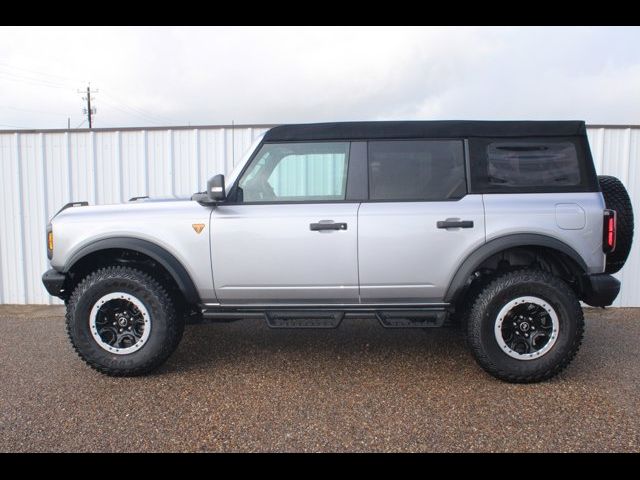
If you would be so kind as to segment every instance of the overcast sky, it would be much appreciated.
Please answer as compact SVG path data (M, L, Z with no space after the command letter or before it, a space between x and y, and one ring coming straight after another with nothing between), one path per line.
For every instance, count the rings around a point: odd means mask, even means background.
M551 28L361 28L244 28L56 27L48 28L0 27L0 128L66 128L68 116L74 129L84 121L82 93L90 80L97 112L93 127L227 124L312 122L319 121L404 119L584 119L589 123L640 124L640 28L603 28L581 27Z

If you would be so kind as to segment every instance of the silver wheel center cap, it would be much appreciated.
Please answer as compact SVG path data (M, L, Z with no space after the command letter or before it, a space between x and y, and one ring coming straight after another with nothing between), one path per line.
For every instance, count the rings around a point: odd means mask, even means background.
M521 322L519 327L521 331L525 332L529 331L530 327L529 323L525 322Z
M122 327L126 326L128 322L126 317L121 316L118 320L119 325Z

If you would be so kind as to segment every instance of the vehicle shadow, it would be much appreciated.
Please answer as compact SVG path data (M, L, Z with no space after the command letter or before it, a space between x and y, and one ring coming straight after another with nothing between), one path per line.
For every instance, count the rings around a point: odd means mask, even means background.
M337 363L379 364L400 359L406 363L450 363L459 367L461 362L472 366L473 360L465 345L461 329L457 327L402 329L385 329L377 321L369 319L347 319L337 329L271 329L261 320L248 319L234 322L188 325L179 348L158 374L212 368L224 368L230 366L252 365L259 361L266 364L277 362L304 364L312 361L316 367L327 366Z
M305 375L310 371L321 372L331 377L338 370L345 376L362 374L383 375L390 371L408 375L418 374L436 378L444 374L451 380L457 379L466 384L471 378L475 382L502 382L484 373L475 361L466 344L462 328L454 326L440 328L386 329L373 319L345 319L337 329L270 329L263 320L247 319L234 322L189 325L177 350L163 366L152 375L168 375L192 372L202 372L208 375L224 372L233 374L258 373L264 376L282 373L283 369ZM569 379L578 382L610 377L613 371L618 378L623 374L635 378L634 370L620 367L635 363L635 344L623 334L625 328L637 329L635 320L613 320L618 313L587 309L587 334L575 361L557 377L550 380L551 385ZM627 315L635 319L636 315L632 312Z

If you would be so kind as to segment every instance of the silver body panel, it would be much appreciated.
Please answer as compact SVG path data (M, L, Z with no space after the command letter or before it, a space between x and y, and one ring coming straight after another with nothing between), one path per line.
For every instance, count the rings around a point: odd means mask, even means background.
M357 217L358 203L322 203L316 204L242 205L217 206L212 215L211 235L212 267L217 295L220 303L274 302L291 303L309 302L348 303L358 302L357 239ZM326 220L347 224L347 230L311 231L310 224Z
M497 194L483 194L486 223L486 241L513 234L524 233L532 233L549 236L563 242L574 249L587 265L588 273L600 273L604 271L606 257L602 249L603 212L605 205L601 192L587 192L581 193Z
M212 208L203 206L193 201L162 201L138 201L125 204L77 207L69 208L59 213L52 221L54 237L54 247L51 264L54 269L61 270L73 255L84 247L98 240L115 237L127 237L146 240L160 246L170 253L184 266L195 285L202 301L216 301L211 272L211 265L209 243L209 221ZM198 223L204 224L205 228L199 235L191 226Z
M485 227L484 212L481 195L468 195L459 200L436 202L379 202L363 203L360 208L358 221L359 227L358 243L359 251L360 294L363 302L441 301L460 261L485 242ZM469 220L474 222L473 228L439 229L436 222L446 219Z

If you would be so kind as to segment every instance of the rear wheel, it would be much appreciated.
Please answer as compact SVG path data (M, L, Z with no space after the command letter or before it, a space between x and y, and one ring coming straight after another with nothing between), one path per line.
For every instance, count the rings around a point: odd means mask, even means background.
M177 315L172 301L166 291L154 278L136 269L124 267L107 267L99 270L86 277L75 289L67 306L67 331L73 346L81 358L93 368L105 374L116 376L132 376L147 373L158 367L173 353L181 338L184 327L184 318Z
M476 298L468 318L467 328L468 342L477 361L488 373L503 380L516 383L526 383L546 380L556 375L569 364L577 352L583 337L584 327L583 313L576 295L566 283L552 274L538 270L521 270L507 273L497 278L483 289Z

